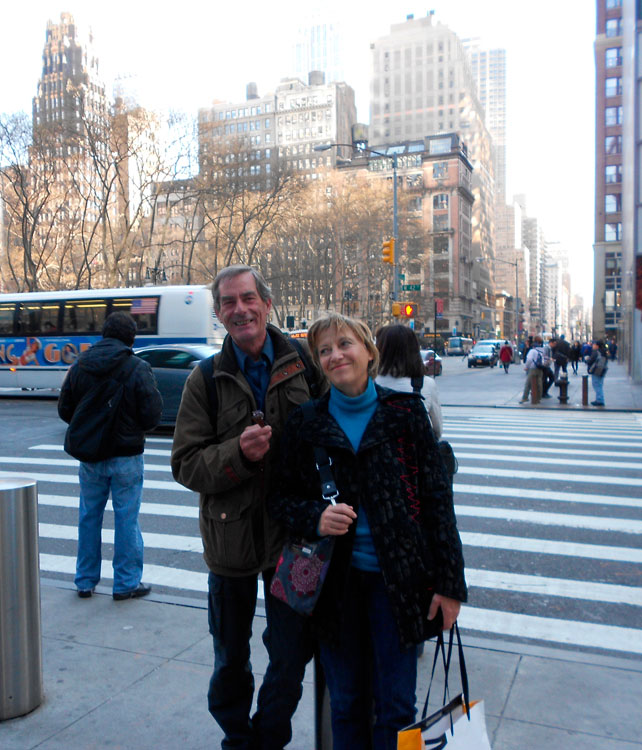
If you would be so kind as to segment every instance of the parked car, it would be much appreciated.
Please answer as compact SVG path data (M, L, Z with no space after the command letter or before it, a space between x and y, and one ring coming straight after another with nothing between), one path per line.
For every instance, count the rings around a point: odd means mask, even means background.
M483 345L493 345L498 356L499 356L499 351L504 342L504 339L482 339L478 341L477 340L476 344Z
M221 349L203 344L187 344L175 344L153 345L136 349L135 354L150 364L163 400L163 408L160 425L174 427L185 381L192 370L200 361L216 353Z
M424 365L424 374L435 377L442 374L442 359L433 349L421 350L421 354Z
M468 367L486 366L493 367L497 364L498 356L496 349L493 343L477 343L472 349L468 357Z

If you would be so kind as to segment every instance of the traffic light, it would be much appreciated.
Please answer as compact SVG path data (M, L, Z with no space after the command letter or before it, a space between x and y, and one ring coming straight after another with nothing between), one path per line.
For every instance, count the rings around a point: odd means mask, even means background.
M404 317L410 318L414 318L417 313L418 307L417 303L411 302L407 302L402 304L402 313Z
M395 238L391 238L383 242L382 249L382 262L394 265L395 259Z
M392 302L392 313L393 317L399 317L401 313L401 308L400 303L396 302Z

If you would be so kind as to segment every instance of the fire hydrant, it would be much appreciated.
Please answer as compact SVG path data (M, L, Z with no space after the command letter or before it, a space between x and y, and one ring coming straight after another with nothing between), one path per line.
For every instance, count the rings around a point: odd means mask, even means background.
M562 372L556 384L559 389L559 398L560 403L564 404L568 403L568 377L567 373Z

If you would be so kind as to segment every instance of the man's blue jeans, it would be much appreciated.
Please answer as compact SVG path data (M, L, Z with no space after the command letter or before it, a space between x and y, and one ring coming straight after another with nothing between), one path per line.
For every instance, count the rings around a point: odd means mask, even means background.
M237 577L222 576L210 572L208 606L209 625L214 647L214 668L208 692L209 711L226 734L221 747L266 750L281 750L291 740L291 720L302 694L302 682L307 664L313 656L313 642L311 637L309 621L268 593L273 570L263 572L267 626L263 634L263 640L269 656L269 662L257 699L257 711L250 721L254 687L254 680L250 658L250 643L257 596L257 575Z
M604 404L604 393L603 389L604 375L599 376L591 373L591 380L593 388L595 392L595 401L600 404Z
M381 574L360 572L351 567L348 583L348 590L341 624L340 641L335 647L321 643L321 659L330 695L333 737L333 750L396 750L398 730L414 722L416 713L417 648L401 649L397 625L392 612ZM374 698L374 724L372 713L372 698Z
M105 507L111 491L114 516L113 593L122 593L135 589L141 580L143 567L143 542L138 520L142 494L144 467L143 454L132 456L117 457L94 463L81 462L79 472L80 489L78 545L75 584L79 590L90 590L96 586L101 576L101 533Z

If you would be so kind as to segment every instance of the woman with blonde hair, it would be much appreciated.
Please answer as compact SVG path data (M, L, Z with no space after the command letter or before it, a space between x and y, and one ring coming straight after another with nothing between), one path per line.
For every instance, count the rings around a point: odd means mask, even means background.
M268 511L287 528L293 537L313 540L328 535L335 537L334 550L323 588L312 617L331 700L334 750L395 750L397 731L415 720L417 645L435 633L435 627L450 628L457 618L461 602L466 600L463 557L453 506L452 491L420 396L392 391L374 384L379 354L367 325L335 313L313 323L308 334L310 352L330 383L330 390L315 402L315 415L306 420L300 407L292 413L284 432L278 488L268 502ZM339 496L335 506L323 501L313 448L321 445L328 454ZM372 727L372 698L376 706Z

